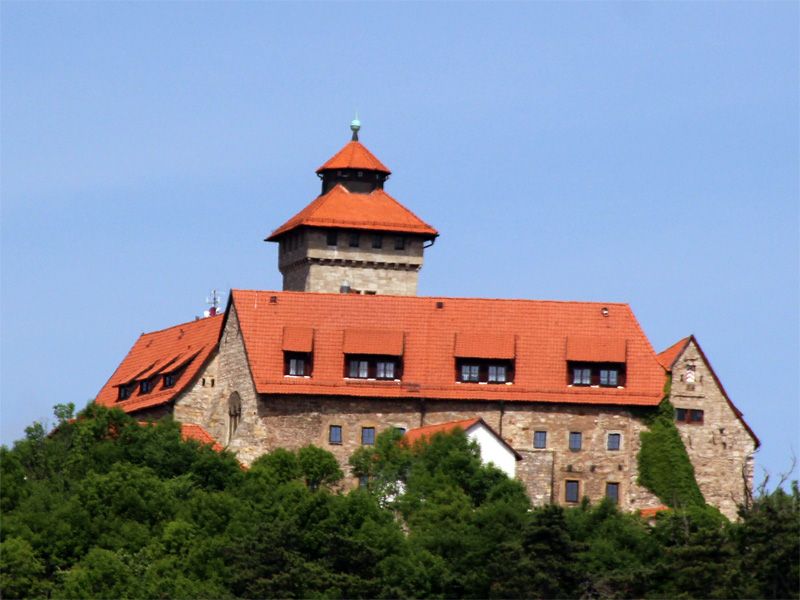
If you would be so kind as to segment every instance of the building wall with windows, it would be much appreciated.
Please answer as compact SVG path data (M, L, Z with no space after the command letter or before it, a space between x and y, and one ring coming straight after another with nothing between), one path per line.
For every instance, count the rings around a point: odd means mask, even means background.
M672 379L670 399L676 410L677 425L695 470L695 477L707 502L716 506L729 518L735 518L738 505L744 502L747 489L752 489L753 479L753 454L756 448L756 441L731 403L695 338L690 338L672 366Z

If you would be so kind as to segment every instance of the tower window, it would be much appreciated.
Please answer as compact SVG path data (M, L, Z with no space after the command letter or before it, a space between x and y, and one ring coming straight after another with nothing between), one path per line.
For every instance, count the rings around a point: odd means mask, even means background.
M338 232L335 230L328 230L326 237L326 242L328 246L338 246Z
M406 238L401 236L399 236L395 238L395 250L404 250L406 247Z
M381 249L383 245L383 238L381 235L377 234L372 237L372 248L377 249Z
M359 233L355 232L351 232L349 236L349 246L357 248L360 244L360 238Z

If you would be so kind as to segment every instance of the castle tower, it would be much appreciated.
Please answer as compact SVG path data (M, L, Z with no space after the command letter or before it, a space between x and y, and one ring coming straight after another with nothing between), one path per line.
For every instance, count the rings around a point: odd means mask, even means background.
M283 276L283 289L293 291L403 295L416 295L419 271L422 266L424 249L433 243L439 232L424 222L384 191L384 184L392 173L357 139L361 123L356 119L351 124L352 140L316 171L322 182L321 194L306 207L273 232L265 241L279 242L279 269Z

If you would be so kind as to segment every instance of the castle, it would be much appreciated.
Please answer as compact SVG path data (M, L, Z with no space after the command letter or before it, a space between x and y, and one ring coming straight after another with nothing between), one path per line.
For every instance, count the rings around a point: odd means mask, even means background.
M297 448L312 443L333 452L347 473L347 459L359 446L373 444L377 433L389 427L407 431L459 422L485 429L501 451L514 456L508 469L524 484L533 502L568 504L610 497L626 510L652 509L662 503L638 482L637 456L647 417L662 402L667 379L676 421L705 500L733 519L752 479L753 455L760 443L732 402L693 335L656 354L627 304L416 296L417 282L425 253L439 233L383 190L391 172L358 140L359 122L352 122L352 140L317 170L322 194L265 239L278 244L283 291L231 290L225 312L141 336L99 393L95 402L120 408L142 420L171 414L182 423L198 425L247 464L274 448Z

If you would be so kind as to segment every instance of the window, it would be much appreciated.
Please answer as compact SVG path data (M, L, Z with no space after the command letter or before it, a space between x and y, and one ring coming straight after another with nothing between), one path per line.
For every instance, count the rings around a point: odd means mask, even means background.
M359 233L355 232L351 232L349 235L349 246L351 247L358 248L360 244L360 238Z
M618 371L615 369L600 369L600 385L610 387L616 387L618 379Z
M132 391L131 386L127 385L118 387L118 400L124 400L130 397Z
M378 356L374 355L360 356L348 355L346 363L345 377L359 379L397 380L401 379L402 362L398 357Z
M375 441L375 427L362 427L361 440L362 445L374 445Z
M481 383L498 384L511 383L513 380L513 361L492 359L487 360L479 359L458 359L456 362L456 375L457 381L472 383Z
M572 385L590 385L591 381L590 373L591 374L590 369L586 368L573 368L573 376Z
M605 496L615 504L619 504L619 483L615 482L607 482Z
M334 445L342 445L342 426L338 425L330 425L329 430L329 444Z
M237 392L233 392L229 398L228 405L229 426L228 429L228 443L230 442L238 428L241 418L242 413L241 400L239 395Z
M625 385L625 363L605 363L575 362L571 361L567 363L567 383L570 385L593 385L605 387L620 387Z
M302 377L311 375L312 356L311 353L295 352L284 352L284 375Z
M327 232L326 241L328 246L338 246L338 232L335 230L330 230Z
M565 496L566 502L573 503L577 503L579 499L579 481L575 480L567 480L565 488Z
M461 382L479 382L479 365L462 364L461 369Z
M174 386L176 381L176 373L168 373L163 376L163 388L169 388Z
M502 383L506 381L506 370L505 366L501 365L489 365L488 370L488 382L493 383Z
M377 234L372 237L372 248L377 249L381 249L383 245L383 237Z
M676 408L675 415L676 421L691 424L702 424L704 420L704 411L700 409L694 409Z
M613 451L620 450L621 440L621 434L617 433L609 433L607 439L607 449Z
M395 250L404 250L406 247L406 238L399 236L395 238Z
M684 378L686 383L692 384L695 383L696 378L696 374L695 365L691 364L687 364L685 368Z
M378 361L376 364L376 379L395 379L395 365L394 361Z
M582 432L570 432L569 437L569 451L580 451L582 447Z
M140 387L139 392L140 394L144 394L148 393L152 390L153 386L152 380L145 380L140 382L139 389Z
M534 431L533 446L536 449L545 449L547 444L547 431Z

